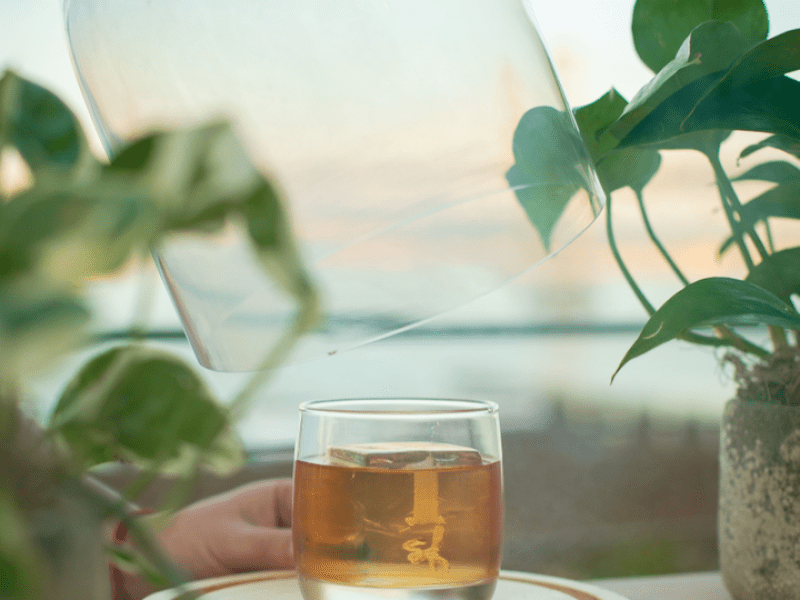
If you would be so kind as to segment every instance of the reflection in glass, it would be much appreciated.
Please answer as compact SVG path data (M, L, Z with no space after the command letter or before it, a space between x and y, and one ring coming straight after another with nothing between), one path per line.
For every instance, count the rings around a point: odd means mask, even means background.
M322 329L303 340L293 356L297 361L348 349L415 325L499 287L568 244L596 218L604 198L525 0L366 0L344 4L337 0L233 0L222 3L209 0L66 0L65 16L75 68L102 137L112 153L119 144L153 129L193 124L206 118L231 118L257 163L283 189L306 258L321 289L326 318ZM252 370L292 317L292 304L250 258L249 250L235 223L214 239L176 236L156 257L198 358L207 367L222 370Z

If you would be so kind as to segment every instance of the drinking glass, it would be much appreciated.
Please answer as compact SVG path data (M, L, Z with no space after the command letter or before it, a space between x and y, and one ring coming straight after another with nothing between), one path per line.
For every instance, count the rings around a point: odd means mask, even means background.
M101 137L112 155L124 142L157 128L193 125L206 119L223 117L232 120L256 163L284 191L297 239L323 298L325 326L303 339L292 357L296 360L325 356L400 332L494 290L554 254L588 227L602 210L604 196L534 21L528 0L64 0L65 22L75 70ZM253 260L245 235L234 226L215 238L176 237L158 252L157 260L199 361L216 370L239 371L255 368L293 318L293 305Z
M425 399L359 399L306 402L300 406L300 427L295 453L294 478L293 536L298 578L305 600L366 600L391 598L487 600L493 593L500 568L502 528L502 464L497 404L480 401Z

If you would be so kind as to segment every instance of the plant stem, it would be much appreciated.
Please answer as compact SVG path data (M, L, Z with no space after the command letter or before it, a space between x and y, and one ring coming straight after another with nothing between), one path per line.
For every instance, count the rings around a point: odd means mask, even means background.
M131 336L136 341L141 341L146 337L148 324L153 307L155 292L155 274L145 266L149 262L143 259L139 268L140 274L139 287L136 308L131 330Z
M739 248L748 271L753 269L754 263L745 242L744 236L745 232L753 243L762 260L769 260L769 254L760 238L755 230L754 225L745 221L742 214L742 205L729 178L720 161L718 152L706 154L714 170L716 183L720 194L723 207L736 244Z
M144 470L136 476L132 482L125 488L124 495L125 498L135 498L141 494L159 475L159 470L164 464L160 462Z
M624 262L617 246L613 230L612 215L612 196L608 193L606 205L606 229L609 245L614 258L629 286L634 293L641 304L651 317L657 311L643 293L634 279Z
M769 264L771 257L755 229L755 224L744 219L741 203L730 179L722 166L718 152L707 154L714 170L717 183L722 198L722 202L737 244L742 252L746 264L749 271L753 269L753 262L747 250L744 240L744 233L748 235L761 258L762 262ZM768 326L771 340L775 350L785 349L788 345L786 334L783 329L775 326ZM767 232L770 245L772 247L771 231L767 223Z
M694 344L713 347L727 347L735 349L751 354L760 358L765 358L770 355L769 351L729 331L730 336L726 335L723 337L714 337L706 336L689 331L685 332L678 336L677 338ZM718 330L724 330L727 328L714 328Z
M231 420L234 421L241 417L255 395L270 379L274 370L290 352L299 338L317 322L319 306L318 299L315 297L308 303L296 317L291 327L286 330L274 346L268 352L258 369L231 403L229 408Z
M187 583L188 579L173 563L153 539L151 532L132 514L137 510L136 506L123 498L114 490L91 476L85 475L76 489L87 501L107 514L117 517L123 522L141 552L166 579L171 587L178 587L183 586Z
M641 189L637 189L635 192L643 222L649 237L653 243L657 248L674 273L685 286L689 285L689 281L674 261L656 235L652 227L644 205L643 193Z
M769 356L769 351L751 342L745 338L735 333L726 326L721 325L714 328L723 340L730 341L727 345L746 353L752 354L761 358Z
M192 491L196 486L202 474L201 466L202 466L203 457L202 453L193 459L191 467L185 475L174 482L162 504L159 510L169 513L173 512L184 506Z
M764 218L764 225L768 249L770 253L774 253L775 249L772 231L771 227L768 220Z
M788 343L787 336L785 330L780 327L774 326L768 326L768 329L773 346L776 351L779 350L785 349L788 347Z
M677 338L699 345L718 347L732 347L765 358L769 353L765 350L728 330L721 332L722 338L706 336L689 331L682 334ZM643 293L625 264L619 251L613 231L612 214L612 199L610 193L607 198L606 209L606 230L610 249L624 277L634 293L650 316L654 315L656 310ZM641 198L641 193L637 191L637 198Z

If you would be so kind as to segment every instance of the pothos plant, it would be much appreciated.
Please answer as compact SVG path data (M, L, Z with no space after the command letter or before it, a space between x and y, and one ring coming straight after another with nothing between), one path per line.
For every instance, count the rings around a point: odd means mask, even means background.
M127 522L152 564L175 585L177 577L138 524L126 515L124 502L91 483L91 470L99 464L120 459L140 465L142 476L133 487L140 488L160 473L169 472L186 484L203 468L225 472L240 466L243 455L231 425L268 374L302 333L314 325L318 315L317 296L295 246L284 209L275 188L253 167L229 124L219 123L149 135L122 149L109 163L94 157L77 119L55 95L11 71L0 78L0 171L13 160L28 170L27 184L12 190L6 186L0 201L0 482L0 597L37 598L47 595L48 582L31 524L32 515L55 504L65 492L105 514L113 513ZM169 235L191 233L204 236L234 222L245 230L263 267L296 303L297 313L285 336L264 360L263 368L230 404L220 404L191 367L175 356L144 345L141 323L130 331L129 340L93 357L67 386L44 428L28 428L24 415L30 378L78 349L92 347L97 338L86 290L93 278L110 275L138 260L145 260Z
M600 181L608 195L606 225L611 251L629 285L650 317L618 367L674 338L723 350L724 360L735 365L741 398L786 404L800 404L800 316L791 298L800 292L800 247L775 248L770 226L777 219L800 220L800 125L800 82L786 75L800 69L800 30L795 29L768 39L768 15L762 0L636 0L631 27L638 57L656 74L628 103L615 89L573 112L581 135L595 163ZM662 165L660 151L693 150L713 169L723 216L731 234L720 242L719 253L739 252L744 266L742 278L711 277L691 282L656 234L646 209L644 189ZM645 230L682 287L658 309L651 303L626 264L613 232L614 192L627 186L634 192ZM720 147L735 129L769 133L763 140L740 151L741 159L767 148L780 150L784 159L766 161L732 178L720 160ZM563 155L562 164L574 164L572 146L563 135L537 140L552 160ZM732 182L750 180L774 184L769 190L753 198L741 198ZM565 116L536 108L524 118L555 122ZM564 192L567 197L580 187L586 188L586 179L573 168L572 187ZM513 169L508 180L515 183Z

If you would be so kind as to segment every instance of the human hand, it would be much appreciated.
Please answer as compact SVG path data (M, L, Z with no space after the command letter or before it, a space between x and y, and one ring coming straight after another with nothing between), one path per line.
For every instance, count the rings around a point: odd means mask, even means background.
M178 511L156 533L156 539L173 562L193 580L248 571L272 569L288 569L294 566L291 532L292 489L290 480L271 480L253 483L204 500ZM128 598L141 598L153 591L140 576L126 576L123 584Z
M290 480L274 480L253 483L191 505L175 514L156 536L163 548L176 564L192 577L197 579L255 570L292 568L294 566L291 528L292 489Z

